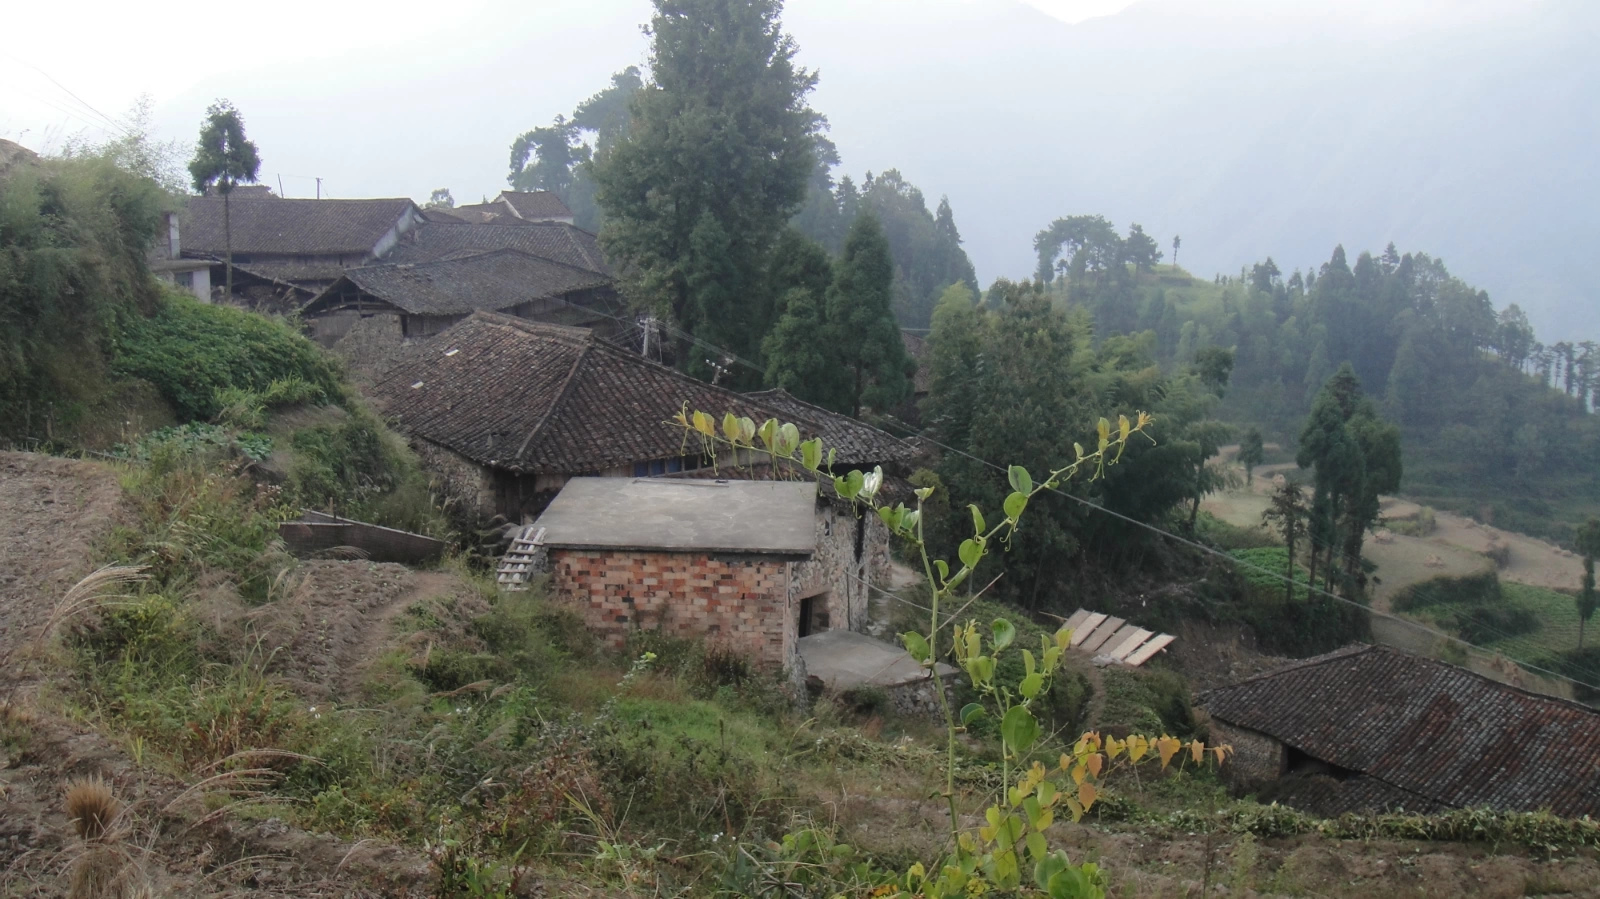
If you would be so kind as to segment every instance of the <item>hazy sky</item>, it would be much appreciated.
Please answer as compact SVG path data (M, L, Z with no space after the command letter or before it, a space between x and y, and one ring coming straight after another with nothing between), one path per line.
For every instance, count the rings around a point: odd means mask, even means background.
M1527 199L1559 204L1547 221L1586 221L1587 171L1559 169L1570 181L1494 198L1481 185L1519 184L1503 160L1522 166L1586 142L1590 135L1498 128L1489 120L1465 143L1434 140L1421 123L1442 108L1469 122L1504 75L1537 86L1514 70L1472 82L1457 75L1498 61L1499 20L1535 8L1580 7L1600 0L788 0L784 24L801 46L800 62L822 73L812 105L830 118L847 174L897 167L933 201L948 193L982 281L1031 272L1031 234L1054 216L1093 211L1164 234L1183 233L1185 261L1207 275L1276 254L1291 267L1313 263L1338 241L1377 249L1388 239L1439 254L1502 302L1521 300L1539 324L1600 327L1600 312L1557 318L1549 310L1571 305L1573 275L1549 273L1566 255L1526 251L1518 276L1507 275L1491 221L1542 210ZM142 93L152 96L156 136L178 142L187 157L208 102L227 96L241 109L263 160L261 180L287 196L312 196L320 176L325 197L408 196L420 200L440 186L469 203L504 188L510 142L602 88L613 71L645 61L650 0L392 0L374 17L369 2L283 0L242 21L216 21L210 0L168 0L158 18L138 3L29 3L5 14L10 33L72 39L13 41L0 51L0 136L47 152L77 133L101 139ZM1583 102L1545 94L1505 98L1507 122L1541 95L1555 114L1531 124L1568 121L1579 130ZM1471 148L1549 139L1554 151L1503 153L1472 169L1442 166ZM1389 159L1409 160L1408 181L1377 184L1360 171ZM1450 52L1450 32L1488 20L1486 44ZM1574 97L1598 95L1588 72L1572 76ZM1396 99L1392 88L1409 84L1411 106ZM1160 125L1181 120L1186 133L1165 134Z

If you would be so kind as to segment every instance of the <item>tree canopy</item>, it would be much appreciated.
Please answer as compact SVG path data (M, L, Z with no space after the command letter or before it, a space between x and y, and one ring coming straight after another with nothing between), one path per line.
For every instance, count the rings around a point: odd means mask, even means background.
M760 289L772 247L787 222L800 207L815 164L815 138L822 120L806 103L817 76L795 64L796 43L782 30L780 0L657 0L651 24L650 83L633 95L631 126L610 146L597 149L592 169L605 219L600 238L609 253L624 263L630 293L641 303L668 316L685 331L748 357L758 356L763 333L747 325L770 320L771 297ZM683 353L691 367L702 365L697 354Z

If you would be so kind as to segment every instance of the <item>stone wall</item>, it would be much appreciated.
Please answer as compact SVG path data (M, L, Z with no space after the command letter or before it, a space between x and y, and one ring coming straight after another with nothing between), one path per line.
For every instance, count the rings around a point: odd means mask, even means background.
M862 515L847 505L824 501L820 504L816 526L816 552L811 560L795 564L788 597L797 608L801 599L827 593L828 627L865 633L869 620L870 594L866 583L882 583L886 577L889 533L881 518L867 510Z
M676 636L697 637L748 656L759 664L794 669L798 664L795 616L791 614L789 561L763 556L708 555L701 553L582 550L553 548L549 553L554 591L559 600L571 604L594 632L613 648L622 648L629 631L657 629Z
M1240 727L1212 718L1210 722L1210 744L1230 744L1234 751L1220 770L1224 778L1232 787L1242 792L1255 792L1282 776L1287 771L1287 751L1285 745L1274 738L1256 731Z
M923 679L906 682L886 689L891 705L897 714L901 716L927 718L943 724L943 710L940 705L934 681L931 676ZM951 689L953 681L947 676L945 682L947 697L953 699Z
M446 448L419 438L411 441L412 448L416 452L422 467L431 477L433 487L452 520L474 527L495 515L495 493L493 476L489 470Z

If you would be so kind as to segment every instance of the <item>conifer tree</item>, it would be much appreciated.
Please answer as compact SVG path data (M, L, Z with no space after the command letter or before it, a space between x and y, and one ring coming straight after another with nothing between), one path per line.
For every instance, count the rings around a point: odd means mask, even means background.
M1242 437L1237 459L1245 467L1247 478L1247 487L1253 483L1253 469L1264 461L1264 447L1263 436L1258 428L1252 427L1246 431Z
M605 220L601 235L605 247L623 266L637 300L669 315L688 334L702 338L715 330L720 344L743 356L756 356L763 335L749 325L770 320L770 311L743 308L773 300L759 288L774 241L803 201L815 164L815 138L822 120L806 103L817 76L795 64L796 44L781 28L782 0L657 0L648 32L651 36L650 83L633 96L631 127L612 145L599 147L591 169ZM703 352L682 352L679 357L697 364ZM715 270L727 274L727 282L708 276Z
M1576 544L1579 552L1583 558L1583 575L1580 592L1576 599L1580 620L1578 648L1582 650L1586 623L1593 615L1600 603L1596 593L1595 562L1600 553L1600 519L1591 518L1578 530Z
M859 216L850 228L826 301L827 329L840 355L848 380L848 413L858 416L864 404L885 411L904 401L910 390L909 374L914 367L906 353L892 307L893 264L887 240L875 215L867 212Z

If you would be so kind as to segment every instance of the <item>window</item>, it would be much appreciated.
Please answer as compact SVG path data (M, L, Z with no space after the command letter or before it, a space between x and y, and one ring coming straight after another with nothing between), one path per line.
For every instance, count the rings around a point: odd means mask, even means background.
M194 272L177 272L174 277L175 283L180 287L193 290Z

